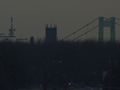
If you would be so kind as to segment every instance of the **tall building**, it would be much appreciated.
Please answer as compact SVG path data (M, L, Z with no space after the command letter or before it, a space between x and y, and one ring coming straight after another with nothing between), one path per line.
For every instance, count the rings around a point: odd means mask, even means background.
M34 37L32 35L30 38L30 44L33 45L34 43Z
M55 24L53 28L51 24L49 28L47 24L45 28L46 32L45 34L46 38L45 36L45 42L56 42L57 40L57 28Z

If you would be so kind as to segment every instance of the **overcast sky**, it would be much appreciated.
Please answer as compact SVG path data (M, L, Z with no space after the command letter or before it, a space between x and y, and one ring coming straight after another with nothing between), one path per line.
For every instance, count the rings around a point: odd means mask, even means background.
M45 36L45 25L48 24L57 24L57 28L58 38L59 39L63 38L69 34L85 25L91 21L98 17L103 16L107 18L111 17L115 17L120 18L120 0L0 0L0 33L5 33L7 36L9 32L8 31L10 27L10 17L13 17L14 22L13 20L14 28L16 29L15 34L18 38L22 37L23 38L30 38L28 37L33 36L36 38L34 39L41 38L43 39ZM98 36L98 29L95 30L88 34L81 38L87 39L88 38L97 38ZM120 34L120 26L117 25L116 36L117 39L120 39L119 32ZM96 25L98 25L98 21L96 21L93 26L89 26L82 31L84 32L90 29ZM105 37L108 38L109 38L109 30L106 29L105 32ZM71 39L83 33L81 32L79 32L79 33L72 36ZM116 22L120 23L120 21L116 20Z

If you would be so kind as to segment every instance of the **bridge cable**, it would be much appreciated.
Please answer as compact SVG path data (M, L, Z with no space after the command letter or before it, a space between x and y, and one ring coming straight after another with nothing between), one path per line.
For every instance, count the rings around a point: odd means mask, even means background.
M71 41L73 41L83 36L93 30L99 26L98 24L97 26L96 26L88 31L75 38Z
M60 40L63 40L67 38L81 30L89 25L97 20L99 18L97 18L95 19L81 28L75 31L62 39Z
M120 19L118 18L114 18L116 19L120 21Z
M115 22L115 24L120 25L120 24Z
M71 41L73 41L83 36L93 30L99 26L98 24L97 26L96 26L88 31L75 38ZM103 17L107 20L106 21L110 19L111 18L107 18ZM119 23L115 23L119 25L120 25ZM88 26L88 25L87 24L87 26Z

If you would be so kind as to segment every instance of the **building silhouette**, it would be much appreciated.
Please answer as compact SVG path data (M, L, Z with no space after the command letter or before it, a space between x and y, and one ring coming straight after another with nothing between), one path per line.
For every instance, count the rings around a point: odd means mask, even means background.
M9 35L6 35L2 33L0 35L0 42L5 41L6 43L6 41L19 42L28 42L28 39L26 38L20 38L18 39L14 34L15 29L13 27L13 17L11 17L11 26L9 30Z
M56 42L57 40L57 28L55 24L53 28L51 24L49 28L48 25L46 25L45 30L46 30L45 37L45 42L49 42L48 43L52 42Z
M30 44L33 45L34 43L34 37L32 35L30 38Z
M4 34L0 34L0 41L14 41L12 42L16 41L16 36L14 36L14 33L15 29L13 27L13 17L11 17L11 28L9 30L9 35L7 36Z

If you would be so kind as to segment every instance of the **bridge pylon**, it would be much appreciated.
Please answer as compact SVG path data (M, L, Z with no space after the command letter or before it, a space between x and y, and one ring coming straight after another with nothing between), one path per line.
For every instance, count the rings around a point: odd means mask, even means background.
M102 17L99 17L99 37L98 37L100 42L103 42L103 38L104 34L103 33L104 27L110 27L110 41L115 42L115 17L112 17L106 20L103 20L106 18Z

